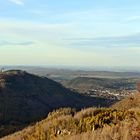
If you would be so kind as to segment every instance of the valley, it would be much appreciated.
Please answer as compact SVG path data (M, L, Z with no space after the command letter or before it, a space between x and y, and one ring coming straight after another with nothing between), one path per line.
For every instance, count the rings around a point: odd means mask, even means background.
M139 84L140 79L135 77L125 77L121 78L117 77L97 77L80 75L65 75L55 72L55 78L53 71L51 76L47 73L42 75L31 72L30 73L23 70L14 70L5 70L0 73L0 134L1 140L61 140L70 139L74 136L78 138L84 135L89 135L89 139L94 138L96 134L99 138L99 130L106 136L111 130L112 134L111 138L115 137L115 133L119 133L120 136L122 136L121 132L117 130L124 128L121 124L126 122L128 118L130 125L136 122L139 131L139 121L134 119L139 117L139 109L140 97L138 92ZM133 125L130 130L133 132ZM134 137L132 133L130 137ZM118 125L119 129L115 127ZM132 118L135 122L132 122ZM94 129L94 133L90 133L93 131ZM113 132L114 130L117 132Z

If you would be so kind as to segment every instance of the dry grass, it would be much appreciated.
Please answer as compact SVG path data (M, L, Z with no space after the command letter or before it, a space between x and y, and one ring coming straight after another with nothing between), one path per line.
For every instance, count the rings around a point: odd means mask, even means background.
M92 108L84 109L79 112L76 113L75 110L69 108L66 108L62 109L56 110L48 115L48 118L40 122L33 126L31 126L27 128L22 131L9 136L2 139L0 140L140 140L140 112L138 108L137 109L133 108L128 111L124 111L107 108Z
M92 116L96 109L97 108L90 107L92 108L83 109L75 114L74 118L79 120L79 119L87 117Z
M102 129L100 129L94 132L88 132L72 136L70 136L58 138L58 140L139 140L140 138L140 129L136 129L138 130L136 131L133 129L132 128L131 124L120 124L122 125L112 126L114 127L107 126Z
M131 96L128 98L116 103L117 104L112 105L111 109L112 108L123 110L127 110L133 108L140 108L140 93L136 93L138 94L135 94Z

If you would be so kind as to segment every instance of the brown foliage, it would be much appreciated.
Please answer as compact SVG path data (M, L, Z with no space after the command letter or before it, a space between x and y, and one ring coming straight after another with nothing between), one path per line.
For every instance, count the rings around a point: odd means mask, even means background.
M140 111L132 109L128 111L105 108L96 108L98 109L92 108L84 109L79 112L76 113L75 110L68 108L61 109L63 108L56 110L48 115L48 118L42 121L37 123L36 125L32 126L29 127L20 132L14 134L10 136L4 138L1 140L88 140L133 140L133 138L139 138L140 134L139 135L140 127Z

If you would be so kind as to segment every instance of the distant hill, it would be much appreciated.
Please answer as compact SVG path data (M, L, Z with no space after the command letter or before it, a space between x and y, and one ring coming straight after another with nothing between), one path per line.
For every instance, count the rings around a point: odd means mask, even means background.
M30 123L40 120L45 117L46 117L49 112L57 108L64 107L70 107L78 109L90 106L107 106L111 104L112 104L113 100L102 99L98 98L92 98L80 95L80 94L71 91L65 88L60 84L54 81L44 77L41 77L27 73L28 72L17 70L8 70L10 71L1 72L0 75L0 136L2 136L12 132L21 128Z
M82 76L83 77L90 77L107 78L140 78L140 73L139 68L131 69L125 69L125 68L121 70L116 67L115 66L112 70L111 67L109 70L108 68L104 69L95 69L97 68L89 69L85 69L79 68L75 69L69 68L58 68L60 67L55 68L55 67L50 68L45 67L25 66L0 66L0 69L3 68L7 70L16 69L24 70L30 73L31 73L43 76L47 76L51 77L51 78L56 80L60 80L62 79L67 80Z
M75 78L71 80L63 82L66 87L70 88L77 89L77 91L81 92L85 92L89 90L90 89L97 89L95 88L104 89L108 89L121 90L125 89L126 90L135 90L136 88L136 84L139 80L140 79L130 78L124 78L122 79L118 78L114 79L106 78L84 77L78 77L76 78Z

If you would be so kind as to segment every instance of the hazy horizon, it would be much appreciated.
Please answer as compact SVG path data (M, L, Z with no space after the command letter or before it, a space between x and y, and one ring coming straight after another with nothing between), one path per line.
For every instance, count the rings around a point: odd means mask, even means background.
M140 64L138 60L140 60L140 0L111 0L107 1L103 0L71 0L67 1L63 0L39 0L41 1L33 0L0 0L0 65L12 65L45 66L62 66L69 67L73 66L78 67L126 67L139 68Z
M140 67L128 67L130 66L125 67L121 66L122 67L118 66L76 66L72 65L74 66L70 65L72 66L68 65L0 65L0 69L8 70L13 69L22 70L26 69L24 70L33 69L43 70L46 69L46 70L49 69L60 70L81 71L99 71L103 72L101 71L112 72L140 72Z

